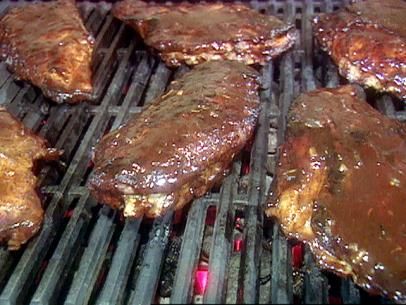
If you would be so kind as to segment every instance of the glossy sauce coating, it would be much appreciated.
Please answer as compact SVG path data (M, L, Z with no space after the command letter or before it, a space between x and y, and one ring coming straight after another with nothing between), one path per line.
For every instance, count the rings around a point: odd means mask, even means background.
M285 24L275 17L263 15L243 5L227 3L218 3L192 4L185 2L178 4L151 4L143 1L131 0L127 0L117 3L113 8L113 14L137 30L147 45L157 49L160 55L169 66L177 66L185 62L190 65L197 64L207 60L215 60L224 59L235 60L250 64L256 63L263 64L291 47L296 38L293 26Z
M350 81L359 83L368 87L372 87L379 91L389 92L402 99L406 99L406 24L405 20L406 12L406 2L402 0L391 0L387 1L369 0L352 4L340 11L329 14L322 14L315 19L315 35L322 48L330 54L339 68L340 73Z
M0 107L0 242L8 244L9 250L16 250L37 232L41 225L43 217L43 211L40 200L35 190L37 180L32 171L35 161L41 159L54 159L59 156L59 152L53 149L47 149L43 139L33 134L27 129L4 109Z
M288 128L285 142L281 147L276 181L273 186L266 213L279 219L286 234L306 241L311 247L321 266L342 275L351 275L356 283L368 290L384 294L399 302L406 302L406 125L386 117L378 112L357 96L357 90L351 86L344 86L336 89L323 89L301 95L295 102L289 114Z
M43 3L26 4L20 7L11 8L0 21L0 49L1 55L12 72L19 78L30 82L39 87L46 96L57 102L66 102L73 103L90 99L93 92L91 64L93 49L94 39L88 32L84 26L74 2L69 0L62 0Z
M178 80L173 81L165 94L158 98L139 115L133 118L126 124L104 136L96 148L94 157L95 169L90 179L89 186L94 196L100 201L124 210L125 216L140 216L144 214L150 217L162 215L169 207L179 208L194 198L201 196L209 190L214 184L222 179L234 157L243 147L253 134L260 106L258 94L257 71L237 62L221 62L208 62L197 66Z

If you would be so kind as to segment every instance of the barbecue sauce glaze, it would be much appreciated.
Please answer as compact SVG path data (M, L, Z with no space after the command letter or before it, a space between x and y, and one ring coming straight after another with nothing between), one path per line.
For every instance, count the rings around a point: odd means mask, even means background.
M19 7L11 8L0 21L0 54L11 71L20 79L29 81L43 90L44 95L58 102L65 102L73 103L90 99L93 92L91 64L93 49L94 39L85 28L73 1L62 0L53 2L29 4Z
M240 61L249 64L259 63L264 64L272 58L289 49L294 43L296 36L293 25L285 24L275 17L263 15L243 5L226 3L202 4L192 4L184 2L180 4L153 4L143 1L126 0L118 3L113 7L113 14L134 28L144 40L146 44L156 49L165 62L171 66L178 66L185 62L190 65L197 64L207 60L227 59Z
M37 180L32 170L36 161L42 159L54 159L58 157L60 153L53 149L47 149L45 140L33 134L3 108L0 108L0 243L7 243L9 250L17 250L33 236L39 229L42 223L43 217L43 211L40 200L36 192Z
M368 290L383 293L399 302L406 302L406 125L386 117L375 110L359 97L355 88L351 86L344 86L336 89L323 89L301 95L294 104L290 112L286 139L280 150L276 181L273 186L266 214L279 218L283 231L290 236L306 241L318 259L319 265L342 275L351 275L357 283Z
M221 181L235 156L252 136L259 112L258 75L254 69L237 62L224 61L220 62L208 62L197 66L178 80L172 81L167 92L153 101L143 112L129 120L126 124L104 136L95 149L94 163L95 169L89 184L92 194L100 201L124 210L124 216L142 216L155 217L163 214L170 208L180 208L193 199L202 196L217 182Z
M315 19L315 35L322 49L327 50L339 68L339 72L349 80L378 90L392 93L399 98L406 100L406 24L405 20L406 12L406 1L398 0L381 1L377 0L369 0L355 3L340 11L328 14L322 14Z

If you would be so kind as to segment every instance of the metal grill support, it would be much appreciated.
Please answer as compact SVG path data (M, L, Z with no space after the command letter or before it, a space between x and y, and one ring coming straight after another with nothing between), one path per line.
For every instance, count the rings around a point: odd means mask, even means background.
M23 250L12 253L0 249L0 304L147 304L152 302L171 303L193 303L202 299L209 303L289 303L300 300L309 303L328 302L330 295L330 277L316 267L310 251L306 249L301 270L292 270L292 244L285 239L277 224L265 219L262 212L269 184L273 177L277 155L275 149L269 147L282 143L286 126L286 116L291 103L299 93L323 86L334 87L342 82L335 67L326 55L314 49L310 18L318 11L333 11L349 1L329 0L286 1L270 0L266 1L249 1L253 8L267 14L273 14L297 26L300 37L294 49L262 69L261 112L255 140L249 156L249 174L244 173L247 161L242 157L234 163L232 173L225 179L219 193L215 190L192 203L183 225L176 223L173 211L151 223L143 219L123 221L118 213L107 207L101 207L91 197L86 187L86 181L92 169L90 161L93 147L105 132L118 127L164 91L170 80L179 77L187 68L172 71L150 54L134 36L133 31L114 18L109 12L110 4L81 2L80 8L87 27L96 36L95 77L97 97L95 104L55 105L46 100L37 89L23 82L15 82L3 63L0 64L0 103L29 127L48 140L51 145L64 150L63 164L44 166L39 175L46 216L42 231ZM165 262L164 257L174 235L181 237L182 241L175 268L170 297L161 297L158 292ZM216 212L207 263L208 281L205 292L196 299L195 274L202 261L205 239L210 226L206 220L214 206ZM350 280L337 280L342 303L357 303L366 297ZM389 96L384 96L375 107L390 117L406 121L406 110L395 105ZM239 251L234 249L235 221L243 218L243 227L240 233L243 246ZM0 13L9 5L20 3L4 1L0 3ZM302 275L302 283L293 275L294 271Z

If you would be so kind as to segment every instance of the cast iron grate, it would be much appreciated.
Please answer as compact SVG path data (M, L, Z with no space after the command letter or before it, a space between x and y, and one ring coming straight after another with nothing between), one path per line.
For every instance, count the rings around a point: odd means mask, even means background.
M20 251L11 253L0 249L0 304L122 304L226 302L231 303L284 303L288 302L309 303L355 303L365 300L387 302L377 297L373 298L358 290L351 281L337 278L321 271L317 268L308 250L301 245L289 242L281 235L277 225L263 218L262 208L274 171L277 145L282 141L286 123L284 119L291 101L301 92L322 86L335 86L344 81L338 76L334 66L325 55L313 51L310 19L314 13L335 10L347 1L286 1L272 0L268 1L249 1L254 8L264 13L271 13L295 24L300 34L300 39L293 50L278 60L261 69L264 84L261 93L262 109L255 141L234 164L231 175L226 178L221 187L193 203L182 211L170 213L153 221L143 220L122 220L119 214L109 208L97 205L86 190L86 181L92 169L91 156L92 148L104 133L117 127L164 91L169 81L184 73L185 67L172 72L155 57L151 56L134 36L132 31L110 15L108 3L79 3L87 27L96 36L95 75L97 99L93 104L84 103L76 106L50 104L36 89L26 83L14 81L4 65L0 63L0 103L32 129L46 138L50 144L65 151L61 163L44 166L39 174L46 216L42 232ZM406 120L406 110L389 96L385 96L374 105L387 115ZM0 10L19 3L5 1L0 4Z

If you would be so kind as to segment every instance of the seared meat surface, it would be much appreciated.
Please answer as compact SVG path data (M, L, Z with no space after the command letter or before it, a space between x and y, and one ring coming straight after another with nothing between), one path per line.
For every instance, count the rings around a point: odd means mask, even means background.
M406 12L406 0L389 0L385 1L375 0L367 1L357 2L339 11L328 14L323 14L315 18L314 22L315 30L315 35L322 49L328 52L339 68L339 73L352 82L358 83L368 87L372 87L379 91L389 92L402 99L406 99L406 24L405 20Z
M35 161L41 159L54 159L59 156L59 152L53 149L47 149L43 139L33 134L27 129L4 109L0 107L0 242L8 244L8 249L15 250L28 241L39 229L41 225L43 217L43 211L40 200L35 190L37 181L35 176L32 171Z
M134 0L125 0L116 4L113 8L113 14L120 19L134 28L144 40L146 44L156 49L163 60L170 66L178 66L183 63L194 65L210 60L219 60L224 59L235 60L249 64L258 63L262 65L271 59L285 51L293 45L296 38L294 27L284 23L275 17L263 15L243 5L228 3L215 3L193 4L185 2L174 4L152 4L147 2Z
M46 96L57 102L65 102L74 103L91 98L93 90L91 64L94 40L85 28L74 2L69 0L61 0L44 3L27 4L23 6L11 8L0 21L0 52L3 59L17 78L28 81L41 89Z
M96 148L94 157L95 169L89 181L90 190L99 201L124 210L124 216L140 216L155 217L161 215L170 208L179 209L194 198L204 195L214 184L222 180L230 165L234 156L243 148L247 141L253 134L260 106L258 94L257 72L249 67L237 62L224 61L220 62L209 62L199 65L179 79L172 82L167 92L155 100L138 116L131 119L128 123L104 136Z
M382 293L399 302L406 302L406 125L386 117L378 112L357 96L356 87L344 86L336 89L324 89L302 94L293 105L290 111L285 143L280 148L276 180L273 184L266 213L279 219L283 230L287 235L304 241L309 244L321 267L331 270L340 275L351 275L355 282L369 291Z

